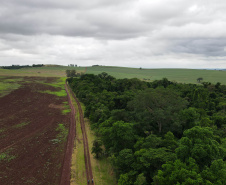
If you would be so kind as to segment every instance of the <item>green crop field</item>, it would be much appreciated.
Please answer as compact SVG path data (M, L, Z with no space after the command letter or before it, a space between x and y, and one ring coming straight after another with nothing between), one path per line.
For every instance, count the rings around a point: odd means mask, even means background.
M43 67L36 67L30 68L12 69L0 69L0 76L33 76L50 77L65 77L66 75L65 71L68 69L76 69L78 73L79 71L80 73L85 71L85 67L80 67L74 68L76 67L58 66L45 66Z
M209 70L187 69L141 69L137 68L115 67L102 66L86 67L78 67L56 66L45 66L43 67L25 68L14 70L10 70L0 69L0 76L31 76L54 77L65 77L66 75L65 70L70 69L68 70L75 69L79 73L99 74L103 72L106 72L111 75L117 78L137 78L143 80L150 81L159 80L165 77L171 81L174 81L182 83L197 83L197 78L202 77L204 82L208 82L215 83L219 82L222 84L226 84L226 71L216 70Z
M215 83L219 82L223 84L226 84L226 71L213 70L209 70L187 69L142 69L132 68L114 67L110 67L99 66L95 67L91 67L87 68L87 73L89 73L98 74L102 72L106 72L111 75L117 78L137 78L142 80L146 80L150 81L159 80L165 77L171 81L174 81L182 83L197 83L197 78L202 77L204 82L208 82Z

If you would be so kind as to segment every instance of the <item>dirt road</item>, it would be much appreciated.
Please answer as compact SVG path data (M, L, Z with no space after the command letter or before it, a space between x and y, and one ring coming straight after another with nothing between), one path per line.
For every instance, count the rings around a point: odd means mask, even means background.
M68 91L70 91L77 104L79 112L80 118L81 129L82 131L83 136L84 150L85 166L86 170L87 184L89 184L88 182L89 180L90 184L95 184L94 182L92 183L93 176L91 164L90 158L90 154L89 149L87 136L85 126L83 113L80 102L78 100L75 96L70 87L66 84L65 87L67 91L69 99L69 102L72 109L72 115L74 119L75 117L75 109L72 103L72 101L69 95ZM61 185L63 185L62 183Z
M64 158L63 166L62 170L61 177L60 185L70 185L70 174L71 160L73 149L74 137L75 139L76 133L76 129L75 112L75 107L73 105L72 101L70 97L68 88L67 84L65 84L65 88L67 93L69 105L70 105L71 109L70 125L68 137L66 149L66 152Z

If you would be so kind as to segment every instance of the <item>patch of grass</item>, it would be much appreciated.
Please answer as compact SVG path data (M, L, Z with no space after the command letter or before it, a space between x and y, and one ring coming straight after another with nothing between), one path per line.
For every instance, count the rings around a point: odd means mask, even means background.
M19 124L13 126L12 128L21 128L28 125L30 122L23 122Z
M73 106L74 104L76 111L77 109L75 118L76 120L76 137L74 143L74 147L72 156L71 175L71 185L85 185L87 184L86 175L85 164L84 153L84 149L82 132L80 124L79 114L78 107L74 99L73 100Z
M64 109L63 111L62 109L62 114L65 115L71 112L71 109Z
M1 78L0 79L0 97L2 97L8 94L12 91L20 87L20 84L18 84L18 81L22 80L20 79L9 79L5 77Z
M7 129L0 129L0 133L2 133Z
M40 93L44 93L51 94L61 97L67 96L67 94L65 90L55 91L51 91L47 90L45 91L39 91Z
M50 90L43 91L39 91L42 93L46 93L55 95L60 97L67 96L67 94L64 86L65 84L65 82L66 78L60 78L54 83L43 83L42 81L42 84L49 85L56 88L57 88L62 90L56 91L48 91Z
M65 124L58 124L57 128L56 129L56 130L58 133L55 139L50 140L51 143L55 145L56 144L62 143L62 145L65 141L66 142L68 134L68 129L65 129L67 128L63 125Z
M60 77L62 78L58 78L55 83L42 83L44 84L52 86L52 87L64 89L65 81L66 81L66 77Z
M70 106L69 106L68 102L63 102L64 104L64 109L62 110L62 114L65 115L71 112Z
M58 132L56 139L60 141L61 142L65 142L67 138L68 134L68 129L66 129L64 124L58 124L57 128L56 129L57 133Z
M3 153L1 153L0 156L0 163L2 161L9 162L17 157L13 155L11 155L7 152Z

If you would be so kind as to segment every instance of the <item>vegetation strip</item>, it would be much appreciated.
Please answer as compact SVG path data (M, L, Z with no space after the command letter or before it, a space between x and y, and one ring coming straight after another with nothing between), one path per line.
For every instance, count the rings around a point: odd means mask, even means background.
M78 106L80 118L80 122L83 136L84 150L84 154L86 170L87 181L87 185L90 180L90 183L93 179L92 167L91 166L90 155L88 141L85 127L84 118L82 110L80 103L76 97L75 96L71 89L70 90L72 95L76 102ZM94 181L93 184L95 184Z

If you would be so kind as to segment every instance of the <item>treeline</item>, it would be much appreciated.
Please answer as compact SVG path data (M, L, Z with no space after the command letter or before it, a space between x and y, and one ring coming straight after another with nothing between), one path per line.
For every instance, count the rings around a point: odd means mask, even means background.
M7 69L16 69L27 68L38 67L42 67L45 65L43 64L36 64L38 65L34 64L32 66L26 65L19 65L5 66L1 66L0 68Z
M79 77L84 74L82 73L77 73L76 70L72 69L74 70L66 70L66 76L69 77Z
M182 84L168 81L166 78L152 82L146 82L135 79L116 79L106 73L103 73L98 75L88 74L83 75L79 78L69 78L68 82L78 98L85 104L85 116L90 119L91 127L95 130L97 138L93 144L92 152L95 153L97 158L106 157L110 158L115 169L119 185L146 185L151 184L155 185L194 184L223 185L226 181L226 138L226 86L219 84L203 83L203 85L187 84Z

